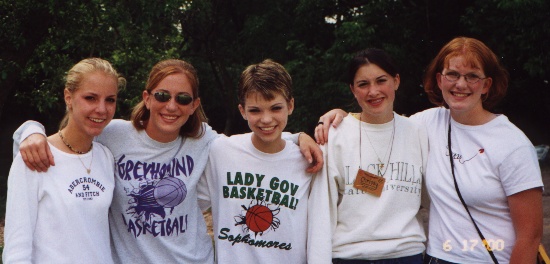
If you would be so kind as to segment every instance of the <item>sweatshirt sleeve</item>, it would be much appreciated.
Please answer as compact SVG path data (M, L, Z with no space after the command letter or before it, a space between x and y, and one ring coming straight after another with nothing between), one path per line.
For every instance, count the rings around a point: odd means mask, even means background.
M227 137L223 134L218 134L213 131L207 124L205 124L207 133L206 133L209 147L207 148L209 152L208 156L208 160L204 170L197 184L197 193L198 203L200 208L203 212L210 208L212 205L210 194L210 188L208 180L208 175L210 175L212 170L212 160L211 158L212 154L212 150L214 143L218 138L223 137Z
M4 238L3 263L7 264L12 263L32 263L33 249L33 235L36 225L38 210L39 196L39 182L44 177L35 175L25 165L19 154L14 160L8 178L8 186L5 221Z
M421 206L424 208L429 208L430 200L427 190L425 182L428 155L429 148L428 137L425 126L419 125L418 132L418 134L420 145L422 156L422 183L421 202Z
M209 190L208 180L206 174L208 167L202 174L197 185L197 189L198 203L200 208L203 212L207 210L207 209L211 207L210 191ZM206 165L209 166L209 163Z
M14 142L13 143L13 157L15 157L19 152L20 143L32 134L41 134L45 136L46 136L44 126L38 122L30 120L25 122L14 132L13 137Z
M329 198L330 193L328 179L327 164L326 162L321 171L316 174L312 180L309 199L308 200L308 227L307 250L307 262L317 264L332 263L332 233L331 222L332 212L330 215L329 213L331 209ZM324 153L326 153L326 144L323 148Z
M299 145L299 137L300 133L291 134L290 132L283 132L281 136L284 140L292 141L294 144Z

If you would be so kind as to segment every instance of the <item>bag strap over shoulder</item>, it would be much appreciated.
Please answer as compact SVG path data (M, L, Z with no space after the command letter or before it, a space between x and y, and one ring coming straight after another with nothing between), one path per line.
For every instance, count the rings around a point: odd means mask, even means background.
M448 134L448 144L449 156L451 168L452 175L454 181L455 189L462 204L466 210L470 218L473 223L478 234L483 244L490 255L494 263L497 264L499 263L494 254L493 251L477 225L468 208L460 192L455 175L454 170L454 162L451 145L451 118L449 115Z

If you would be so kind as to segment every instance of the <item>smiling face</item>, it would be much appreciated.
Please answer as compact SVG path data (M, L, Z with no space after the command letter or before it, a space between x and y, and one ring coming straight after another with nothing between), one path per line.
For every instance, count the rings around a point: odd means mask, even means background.
M285 141L281 139L281 135L287 124L288 116L292 113L294 106L294 100L290 99L288 103L281 94L276 94L272 100L266 100L262 95L257 92L253 92L246 95L244 106L239 104L239 109L244 119L247 120L249 126L253 133L252 138L253 145L259 150L266 153L276 153L285 148Z
M361 119L366 122L376 124L386 123L393 119L393 105L395 98L395 92L398 88L400 81L399 75L393 77L375 64L371 63L362 66L357 70L352 84L350 88L362 110Z
M455 119L462 117L472 117L484 112L482 101L482 95L487 94L492 83L492 79L486 76L482 69L467 61L461 56L457 56L449 59L448 66L443 69L442 73L437 73L437 82L442 94L444 100L449 107L451 113ZM481 79L475 83L467 83L465 76L460 76L458 80L454 82L448 80L444 75L448 74L456 74L470 76L475 76L486 79Z
M185 94L192 97L192 89L188 77L182 73L170 74L165 78L154 88L149 92L143 91L143 100L147 109L150 111L150 116L145 129L149 137L160 142L170 142L174 140L178 137L180 129L194 112L200 103L200 98L195 98L189 105L182 105L178 104L174 97L180 94ZM157 92L165 92L170 94L171 98L168 102L161 102L156 99L154 95Z
M113 118L116 108L116 103L118 83L116 78L100 71L95 71L84 75L78 89L71 93L68 89L64 89L64 98L70 114L67 128L75 133L77 131L89 137L94 137L100 134L105 127Z

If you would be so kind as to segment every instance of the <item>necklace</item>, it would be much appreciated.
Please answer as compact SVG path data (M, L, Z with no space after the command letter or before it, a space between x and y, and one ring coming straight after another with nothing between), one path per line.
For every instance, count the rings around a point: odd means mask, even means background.
M79 151L73 148L69 143L65 141L65 139L62 134L61 130L60 129L58 133L63 143L72 151L78 154L83 154L87 153L91 151L93 147L93 144L91 144L90 148L85 152Z
M91 155L92 155L90 163L88 167L86 167L84 163L80 157L80 155L77 155L78 158L83 167L86 169L87 174L90 174L93 161L93 152L92 150L93 146L93 142L92 144L87 152L82 152L75 149L68 143L65 140L62 134L61 130L60 129L58 133L63 143L72 151L78 154L84 154L89 152L92 151Z
M90 163L88 167L87 168L82 160L81 161L80 155L77 155L78 158L81 163L86 170L87 174L90 174L91 170L91 168L93 161L93 150L91 154L92 155Z
M388 146L388 150L387 148L383 159L380 159L380 156L377 154L376 149L373 145L366 131L365 133L367 136L369 142L378 160L380 169L384 169L385 165L384 161L382 160L386 160L386 156L388 156L387 161L387 163L389 163L391 156L393 148L394 137L395 133L395 116L392 120L393 128L390 143ZM360 160L361 162L361 158L362 150L361 152L362 139L361 134L362 136L362 126L361 113L359 116L360 126L359 125L360 146L359 152L360 156ZM381 174L384 175L388 168L386 166L386 170Z

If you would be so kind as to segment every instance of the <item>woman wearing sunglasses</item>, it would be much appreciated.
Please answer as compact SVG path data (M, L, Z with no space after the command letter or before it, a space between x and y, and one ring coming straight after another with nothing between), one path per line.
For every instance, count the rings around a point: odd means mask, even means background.
M118 90L125 86L125 81L113 68L109 62L98 58L89 58L81 61L72 67L67 74L64 92L64 99L67 111L60 125L60 130L47 138L47 143L58 162L57 166L44 173L32 171L25 166L21 154L15 157L9 174L6 210L6 221L4 237L3 263L113 263L110 244L108 214L116 182L113 177L114 165L113 156L107 148L98 142L93 142L93 138L100 134L114 116Z
M152 69L142 95L142 100L133 110L131 121L114 120L97 139L113 151L115 162L115 173L116 185L109 218L113 245L113 257L116 263L213 263L212 241L206 231L206 225L198 203L196 185L205 168L211 142L219 135L206 124L199 97L199 81L196 71L192 65L184 61L171 59L159 62ZM46 152L41 144L33 143L39 135L33 135L21 146L21 153L27 153L35 160L41 160L44 155L33 157L34 153ZM53 160L46 159L42 164L26 161L30 168L45 169ZM24 124L16 133L23 131L21 138L33 132L33 129L26 129ZM15 142L19 142L19 136L15 135Z
M416 114L411 117L427 128L430 149L426 174L426 187L431 199L430 207L427 255L424 263L534 263L542 234L542 184L541 174L534 147L527 137L503 115L492 112L497 103L505 96L508 83L508 73L501 65L496 55L482 42L473 38L457 37L446 44L428 66L424 80L424 88L431 102L439 106ZM326 140L326 129L320 126L315 130L321 144ZM330 120L334 113L325 115L322 119ZM491 251L485 248L482 235Z

